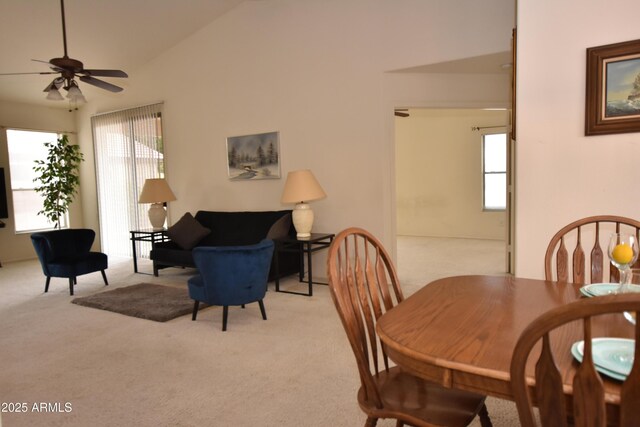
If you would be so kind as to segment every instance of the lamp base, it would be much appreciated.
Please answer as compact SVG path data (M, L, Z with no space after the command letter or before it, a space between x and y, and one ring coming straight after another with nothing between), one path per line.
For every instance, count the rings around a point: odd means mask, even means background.
M296 204L295 208L292 213L292 220L297 233L297 238L309 238L311 234L311 231L314 219L314 214L309 204L302 202Z
M163 229L166 217L166 211L162 203L152 203L148 211L149 219L154 230L159 230Z

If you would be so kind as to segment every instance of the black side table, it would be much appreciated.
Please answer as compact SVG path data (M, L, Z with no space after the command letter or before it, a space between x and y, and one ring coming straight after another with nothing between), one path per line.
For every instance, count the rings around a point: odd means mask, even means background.
M279 239L274 239L275 246L274 253L275 266L276 270L275 279L275 288L276 292L288 293L309 296L313 296L313 284L320 284L327 285L327 283L318 282L314 282L312 276L312 253L328 248L336 234L316 233L311 233L311 237L305 238L286 237ZM294 252L299 253L300 264L299 281L308 283L308 292L306 293L284 290L280 290L279 279L279 252ZM304 262L305 254L306 254L308 270L307 281L304 280Z
M168 236L166 234L166 229L142 229L138 230L130 230L130 239L132 243L133 260L134 270L135 273L148 274L152 273L144 273L138 271L137 258L136 242L151 242L152 249L156 242L163 242L169 240Z

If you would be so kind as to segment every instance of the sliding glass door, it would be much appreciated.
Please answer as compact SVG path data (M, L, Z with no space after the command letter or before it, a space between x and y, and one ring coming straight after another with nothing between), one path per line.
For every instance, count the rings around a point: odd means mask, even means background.
M162 103L93 116L91 121L93 131L102 251L111 256L132 256L128 231L150 227L147 214L148 205L139 205L137 201L146 178L164 178L164 162L162 132ZM148 248L138 248L138 257L148 257Z

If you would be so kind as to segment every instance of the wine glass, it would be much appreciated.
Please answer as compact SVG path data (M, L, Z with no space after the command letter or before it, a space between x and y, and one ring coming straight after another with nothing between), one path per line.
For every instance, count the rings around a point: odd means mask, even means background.
M638 258L639 250L637 238L635 234L623 233L613 233L610 238L608 249L608 253L611 264L619 269L619 278L620 286L616 293L626 292L631 279L631 266L635 263Z
M629 282L627 287L622 291L631 292L640 292L640 269L634 268L630 269L629 276ZM636 312L630 312L626 311L622 314L624 314L625 319L632 323L634 326L636 323Z

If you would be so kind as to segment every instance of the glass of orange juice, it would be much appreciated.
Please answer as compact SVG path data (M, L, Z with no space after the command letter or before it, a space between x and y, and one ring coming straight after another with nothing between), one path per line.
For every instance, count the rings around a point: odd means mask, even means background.
M626 292L626 286L630 283L631 277L631 266L635 263L638 258L639 250L638 243L638 239L635 234L625 233L613 233L610 238L608 249L608 253L611 264L619 269L620 287L617 292Z

